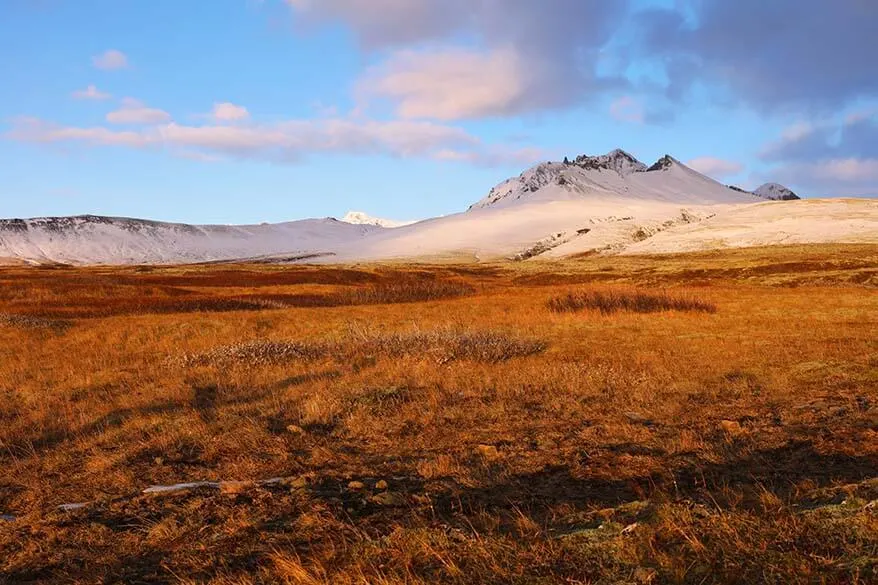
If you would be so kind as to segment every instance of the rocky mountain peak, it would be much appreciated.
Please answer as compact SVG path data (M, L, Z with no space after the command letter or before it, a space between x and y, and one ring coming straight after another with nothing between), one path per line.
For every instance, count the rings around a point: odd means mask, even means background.
M675 165L680 165L681 163L676 159L670 155L666 154L655 162L653 165L646 169L647 172L659 171L666 170L671 168Z
M616 172L623 176L636 172L641 172L646 170L646 165L641 162L629 153L621 149L616 149L606 154L595 156L583 155L577 156L572 163L567 160L568 164L573 165L588 170L611 170Z
M766 199L775 200L797 200L801 198L787 187L777 183L765 183L753 192L758 196Z

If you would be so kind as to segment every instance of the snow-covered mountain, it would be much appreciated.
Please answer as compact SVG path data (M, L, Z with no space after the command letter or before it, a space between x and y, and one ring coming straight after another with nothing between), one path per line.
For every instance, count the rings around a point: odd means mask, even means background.
M878 242L878 200L821 200L789 201L796 195L778 184L768 184L753 192L723 185L666 155L649 167L625 151L617 150L601 156L578 156L572 161L542 163L498 185L465 212L403 225L351 211L343 220L313 219L277 224L241 226L200 226L92 216L0 221L0 262L59 262L81 264L177 263L240 259L285 262L349 262L395 260L468 261L565 257L585 252L612 254L668 252L742 246L819 242Z
M363 212L351 210L340 220L344 222L356 225L368 225L386 228L395 228L416 223L416 221L402 221L373 217Z
M276 224L233 226L211 225L202 226L124 218L93 216L0 220L0 259L16 259L34 263L51 262L87 264L187 263L283 254L295 257L327 254L341 244L361 239L367 235L381 229L375 226L355 225L331 219L312 219Z
M473 205L471 209L518 203L523 201L592 200L610 197L619 197L629 200L657 201L687 204L752 203L763 198L758 195L730 188L688 167L669 155L664 156L651 166L647 166L625 151L618 149L599 157L582 155L571 161L542 163L494 187L486 197Z

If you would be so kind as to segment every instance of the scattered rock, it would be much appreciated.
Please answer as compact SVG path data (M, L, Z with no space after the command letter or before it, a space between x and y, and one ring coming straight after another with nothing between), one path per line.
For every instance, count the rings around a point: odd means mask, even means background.
M4 514L0 514L0 521L8 522L12 522L16 520L16 517L12 515Z
M62 511L69 512L79 510L85 508L90 504L86 503L77 503L63 504L58 506L58 509Z
M368 499L369 501L374 504L387 507L403 507L407 505L408 501L406 497L398 492L387 491L375 495Z
M847 415L849 411L848 407L842 406L832 408L829 412L832 416L843 417Z
M146 495L163 496L185 493L200 488L219 489L219 482L214 482L202 481L200 482L193 482L168 485L160 485L148 487L141 492Z
M388 489L389 485L388 484L385 480L379 480L375 485L375 489L383 491Z
M364 490L366 486L363 482L359 481L350 481L347 486L349 490L355 491L359 491Z
M483 444L481 444L476 446L474 450L476 454L486 460L492 461L496 460L500 458L500 453L496 446Z
M626 412L625 416L631 424L640 424L646 426L650 426L654 425L654 421L643 415L639 413L633 412Z
M295 435L300 436L305 434L305 430L301 427L297 425L291 424L286 427L286 430L291 434Z

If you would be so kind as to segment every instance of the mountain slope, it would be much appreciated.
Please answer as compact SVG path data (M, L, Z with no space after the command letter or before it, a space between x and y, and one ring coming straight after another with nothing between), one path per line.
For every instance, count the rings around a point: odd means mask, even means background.
M738 247L816 243L878 243L878 201L865 199L811 199L796 201L773 201L727 209L701 222L677 226L657 234L653 237L627 246L622 252L630 254L672 253Z
M690 205L752 203L762 200L758 195L732 189L684 165L667 154L649 167L624 151L618 149L601 156L579 156L574 161L542 163L494 187L486 197L473 205L471 209L517 204L524 201L569 200L579 199L592 201L604 198L622 198L626 200L659 201Z
M273 254L306 255L331 253L332 249L343 243L356 240L381 229L374 226L354 225L331 219L312 219L285 223L237 226L208 225L202 226L132 219L95 216L0 220L0 258L13 258L33 263L56 262L78 264L182 263L232 259Z
M594 251L602 253L655 253L726 247L788 243L863 241L878 241L878 204L858 200L766 201L796 197L781 185L769 184L753 193L721 184L666 155L649 167L621 149L606 154L540 164L500 184L467 211L389 229L380 226L394 224L353 211L344 220L320 219L253 226L200 226L92 216L0 221L0 261L59 262L80 264L177 263L246 259L276 262L350 262L391 260L454 261L553 258Z

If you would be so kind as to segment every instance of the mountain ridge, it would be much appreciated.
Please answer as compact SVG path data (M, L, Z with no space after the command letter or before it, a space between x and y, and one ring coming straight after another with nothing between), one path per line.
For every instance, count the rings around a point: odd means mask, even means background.
M690 168L668 153L649 166L622 149L616 149L604 155L580 155L571 161L567 157L561 162L551 161L540 163L497 185L484 198L470 206L470 210L500 204L504 205L523 200L553 200L577 198L620 197L625 199L669 201L679 203L701 204L718 203L750 203L768 198L759 194L731 188Z
M656 252L784 243L878 241L878 204L829 200L787 201L797 196L784 186L769 182L754 193L721 183L686 166L669 154L648 166L620 148L601 156L580 155L571 160L541 163L495 186L488 195L462 212L405 224L350 211L342 220L329 218L256 225L198 225L93 215L0 220L0 258L4 262L88 264L160 264L234 261L287 262L352 262L394 260L447 261L520 260L561 257L587 252L618 254L631 250Z

